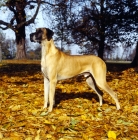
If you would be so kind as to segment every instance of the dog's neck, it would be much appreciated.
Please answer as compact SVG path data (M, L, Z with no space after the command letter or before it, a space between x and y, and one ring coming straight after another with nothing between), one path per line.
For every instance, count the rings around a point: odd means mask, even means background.
M41 42L42 48L42 57L46 57L48 54L52 55L56 53L58 51L57 48L55 48L54 42L52 38L50 41L46 40L44 40ZM50 52L50 53L49 54L49 52Z

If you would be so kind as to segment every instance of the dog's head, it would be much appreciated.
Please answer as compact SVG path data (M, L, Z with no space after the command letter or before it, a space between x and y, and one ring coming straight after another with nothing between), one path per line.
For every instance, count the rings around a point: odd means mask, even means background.
M41 41L47 39L49 41L50 41L54 33L54 32L47 28L38 28L37 27L36 32L30 34L30 38L31 42L37 42L41 43Z

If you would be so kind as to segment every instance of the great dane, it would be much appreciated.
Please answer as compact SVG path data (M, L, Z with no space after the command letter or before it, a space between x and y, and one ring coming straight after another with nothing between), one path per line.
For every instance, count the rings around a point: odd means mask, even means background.
M48 112L51 112L53 108L55 92L55 89L57 81L60 80L69 78L73 77L77 75L83 75L86 77L86 81L89 86L96 92L99 98L100 106L102 105L102 93L98 87L102 88L105 91L110 94L110 95L114 100L115 101L117 110L121 109L120 108L119 102L117 96L117 94L111 90L106 81L106 65L103 60L96 56L92 55L68 55L62 52L58 49L56 47L52 38L54 32L47 28L38 28L37 27L36 32L30 34L30 40L33 42L37 42L41 43L42 49L41 48L42 53L41 60L41 70L44 76L44 108L47 108L48 104L48 100L49 101L49 105Z

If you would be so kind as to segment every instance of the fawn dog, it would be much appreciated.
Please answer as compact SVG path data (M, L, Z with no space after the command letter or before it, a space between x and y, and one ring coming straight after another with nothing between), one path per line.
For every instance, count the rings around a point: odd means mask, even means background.
M98 57L93 55L68 55L62 52L58 49L56 48L53 40L52 37L54 33L50 29L46 28L38 28L37 27L36 32L30 34L30 40L33 42L37 42L41 43L42 48L41 65L41 70L44 76L44 108L47 108L48 104L48 100L49 101L49 105L48 112L51 112L53 108L55 92L55 89L57 81L60 80L70 78L80 74L85 76L87 84L96 92L99 98L100 106L102 105L102 93L98 87L102 88L105 91L110 94L110 95L114 100L115 101L117 110L119 110L120 106L118 101L117 94L111 90L106 81L106 65L104 61Z

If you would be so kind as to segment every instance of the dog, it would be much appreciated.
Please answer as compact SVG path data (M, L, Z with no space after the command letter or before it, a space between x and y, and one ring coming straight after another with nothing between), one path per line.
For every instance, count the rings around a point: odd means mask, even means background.
M32 42L36 42L41 43L42 49L41 48L42 53L41 60L41 70L44 76L44 108L47 108L48 104L48 100L49 101L49 105L48 112L51 112L53 108L54 103L55 89L57 81L60 80L70 78L79 75L84 75L85 78L86 76L86 81L89 86L96 92L99 98L100 106L102 105L102 94L103 94L99 88L99 87L108 93L114 100L115 101L117 110L121 109L120 108L120 105L117 96L117 94L111 90L106 81L106 65L104 61L100 58L94 55L68 55L62 52L58 49L56 47L52 38L52 37L54 33L53 31L47 28L38 28L37 27L36 32L30 34L30 39Z

